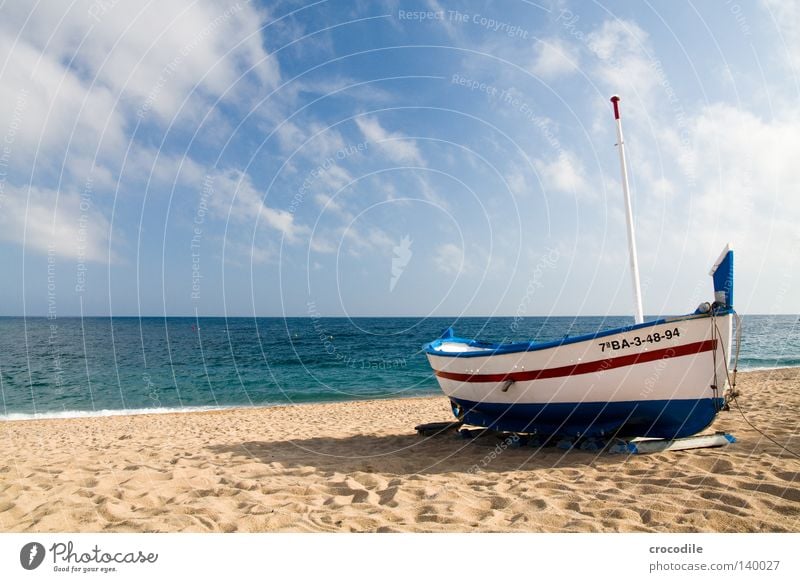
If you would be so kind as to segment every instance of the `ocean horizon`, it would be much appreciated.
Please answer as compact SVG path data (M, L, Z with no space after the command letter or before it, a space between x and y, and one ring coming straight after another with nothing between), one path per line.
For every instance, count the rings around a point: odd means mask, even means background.
M0 419L9 420L159 413L437 395L439 390L421 347L438 336L451 325L462 336L494 341L548 341L631 324L631 316L471 317L228 317L136 316L40 317L0 316ZM744 315L739 371L800 366L800 318L796 315Z

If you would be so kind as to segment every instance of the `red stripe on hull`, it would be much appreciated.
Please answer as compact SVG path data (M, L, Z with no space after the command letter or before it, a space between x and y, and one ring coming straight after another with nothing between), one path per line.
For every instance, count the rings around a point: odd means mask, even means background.
M553 378L604 371L620 367L706 352L715 349L717 340L706 340L699 342L682 345L675 347L594 361L547 369L493 374L467 374L436 370L435 374L439 377L464 382L489 382L524 381Z

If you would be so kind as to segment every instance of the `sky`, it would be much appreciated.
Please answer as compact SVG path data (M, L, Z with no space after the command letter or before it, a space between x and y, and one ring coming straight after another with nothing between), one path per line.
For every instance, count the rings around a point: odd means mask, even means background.
M187 0L164 2L13 0L0 3L0 315L309 316L631 315L633 311L621 178L610 95L620 94L645 314L682 314L713 298L709 269L727 242L736 250L735 305L741 313L800 313L800 5L779 0L690 2L536 2L354 1L283 2Z

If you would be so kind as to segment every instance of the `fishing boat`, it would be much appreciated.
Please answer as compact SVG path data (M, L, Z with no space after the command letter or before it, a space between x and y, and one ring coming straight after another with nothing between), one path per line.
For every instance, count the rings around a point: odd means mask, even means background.
M735 313L733 305L733 250L727 245L711 269L714 293L713 300L702 304L692 313L676 317L663 317L644 322L637 259L618 96L611 97L616 121L634 296L634 324L623 327L547 342L492 343L458 337L451 328L423 348L443 393L450 399L453 413L460 422L493 430L573 437L649 437L669 439L686 438L706 428L727 405L730 394L729 368Z

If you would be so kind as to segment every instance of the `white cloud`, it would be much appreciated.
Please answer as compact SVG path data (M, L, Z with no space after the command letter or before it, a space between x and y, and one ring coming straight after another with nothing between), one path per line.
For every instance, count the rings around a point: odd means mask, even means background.
M228 170L214 174L211 181L213 194L209 197L210 205L216 212L217 216L230 216L235 222L247 224L252 223L254 228L259 224L263 224L283 235L288 243L295 243L308 233L308 228L295 222L293 214L287 211L273 208L267 205L263 199L264 195L256 189L248 175L238 170Z
M714 217L713 223L720 223L719 229L730 231L750 242L756 249L766 243L765 237L771 236L774 243L790 241L795 235L800 217L800 202L796 194L800 187L800 167L797 163L797 153L800 149L800 118L796 115L785 115L778 119L767 121L731 105L716 104L704 108L694 120L694 151L697 158L707 162L697 166L697 190L701 194L692 201L697 205L696 223L699 216ZM778 263L788 258L789 246L778 243L765 260Z
M731 241L737 250L737 301L744 312L796 312L797 303L786 290L795 288L800 242L796 225L800 220L800 202L794 194L800 187L800 167L795 162L800 146L800 119L793 107L780 99L788 89L786 82L767 83L772 99L771 118L764 118L740 104L717 102L699 106L680 98L652 48L648 34L632 21L608 20L588 36L588 47L596 58L591 64L591 74L606 91L621 93L629 105L624 112L633 121L626 126L626 138L634 146L628 149L635 204L641 267L664 261L665 252L688 273L661 278L657 272L648 296L662 299L666 311L685 308L684 304L668 304L674 299L685 300L685 280L704 271L722 244ZM764 2L772 9L782 33L777 46L789 63L800 55L800 10L783 3ZM603 111L598 134L607 135L607 110ZM624 225L621 212L614 212L611 224ZM706 282L701 274L698 283L703 290ZM615 180L617 167L607 169ZM602 183L603 176L585 178Z
M15 164L28 166L38 153L40 163L59 171L67 149L92 155L102 141L104 146L116 151L124 142L124 116L117 110L112 92L104 87L89 88L79 75L66 69L58 59L41 53L24 39L16 39L8 32L0 27L0 54L9 55L4 64L0 89L0 100L4 105L0 110L0 132L14 124L18 126L13 145ZM70 172L68 164L65 169Z
M324 193L319 193L314 196L314 201L319 205L323 212L332 212L337 214L343 221L351 222L354 217L352 213L346 209L342 203L342 196L335 197Z
M521 197L531 195L538 187L531 186L529 182L529 176L533 176L533 170L528 163L517 160L511 159L506 165L503 175L506 183L511 195L515 197Z
M514 168L506 177L506 181L512 194L519 196L528 193L530 190L524 173L517 168Z
M47 189L36 186L57 183L63 200L81 188L90 174L96 181L95 199L112 194L117 189L111 177L120 177L120 163L132 138L131 131L141 119L156 127L173 121L183 100L192 94L181 118L187 120L206 113L211 102L219 97L236 104L256 86L271 88L280 81L279 63L262 49L259 28L264 15L251 3L181 0L164 4L106 3L84 0L71 3L50 3L41 7L22 2L3 5L0 21L0 47L2 78L0 85L0 133L15 128L9 158L11 163L5 185L6 191L26 191L33 174L34 211L27 214L29 233L48 233L47 215L62 215L63 210L47 209ZM261 214L273 227L293 232L290 219L267 208ZM145 147L138 143L132 148L131 169L154 157L154 152L140 153ZM26 220L14 209L16 194L3 221ZM44 234L29 237L27 246L40 251ZM174 169L156 164L156 179L167 178ZM196 177L196 167L187 158L183 171ZM6 227L7 232L20 232L21 224ZM236 79L250 68L252 72L242 82ZM95 224L102 221L98 210L93 210Z
M416 198L420 196L424 199L429 201L440 208L449 211L450 205L446 198L442 196L437 188L430 183L429 178L432 174L425 170L414 171L414 181L418 186L411 186L413 194L409 195L409 198Z
M366 140L377 144L390 160L399 164L408 164L424 166L423 158L414 140L399 132L389 132L381 126L376 118L358 117L356 121L359 129Z
M58 256L85 261L106 261L109 255L109 224L106 218L92 206L91 192L87 191L83 201L77 192L59 192L49 189L40 188L20 189L5 183L2 191L4 196L0 197L0 238L17 243L25 241L27 248L44 253L51 252Z
M675 282L696 276L701 289L708 288L702 276L717 250L730 241L737 250L737 303L742 312L797 312L796 292L800 245L797 226L800 221L800 200L795 194L800 188L800 166L796 162L800 144L800 117L794 112L779 112L774 119L764 119L742 107L721 103L715 103L701 108L686 122L691 129L691 143L682 142L678 130L661 118L650 119L660 139L661 152L639 152L641 160L631 165L636 184L635 193L641 266L663 262L665 252L680 264L686 275L659 280L649 287L649 296L668 302L670 293L684 301L683 286L674 288ZM664 304L664 310L676 309L676 305ZM612 222L621 225L624 220L619 216Z
M373 226L360 228L351 222L347 225L339 228L315 232L310 242L310 247L312 251L325 254L335 252L341 248L346 253L355 257L361 257L367 253L389 253L396 243L383 229Z
M325 183L329 190L337 191L352 183L354 180L353 176L344 168L338 165L331 165L325 173Z
M364 250L376 250L392 248L396 243L385 231L378 227L368 227L364 233L352 225L343 230L343 235L351 244L351 248L355 250L357 255Z
M657 86L661 80L649 42L649 35L633 21L615 19L606 21L599 27L587 36L588 47L597 59L593 74L596 79L615 92L633 95L644 101Z
M310 241L310 247L312 251L325 254L334 252L337 250L337 246L330 240L322 234L315 232Z
M449 18L444 18L433 21L437 24L441 26L448 36L451 39L455 41L459 44L463 37L458 26L457 28ZM437 0L426 0L426 5L429 11L442 14L446 14L448 7L444 6ZM395 7L393 6L393 12Z
M780 55L785 54L787 62L795 80L800 73L800 5L796 2L788 2L784 0L762 0L762 4L776 22L780 30L777 50Z
M86 1L71 4L55 4L38 10L23 2L4 6L0 29L1 53L7 55L1 88L4 103L23 88L30 92L30 122L25 133L31 140L60 143L69 138L76 117L80 125L72 139L90 138L94 146L102 135L107 146L120 139L124 129L135 122L134 114L152 112L167 121L172 119L181 103L196 85L201 95L217 98L230 89L243 70L252 68L255 76L267 87L275 86L281 77L277 61L263 50L258 32L261 16L250 4L179 1L166 4L107 3L108 10L99 14L95 8L103 3ZM237 95L236 90L228 92L229 100Z
M276 130L276 134L279 146L284 153L292 156L293 160L300 158L307 160L320 171L326 170L326 178L335 175L341 176L342 169L333 162L337 152L346 151L347 144L340 132L328 126L312 121L305 122L300 124L289 121L285 121L280 124Z
M541 40L536 44L534 59L528 69L536 75L546 79L553 79L573 73L579 68L579 54L576 47L558 39Z
M267 86L275 86L280 77L278 63L263 50L258 30L263 16L252 4L239 2L180 1L142 6L129 2L108 3L108 10L101 13L92 10L100 3L86 0L70 7L33 11L21 34L52 58L74 57L72 69L78 70L98 85L109 88L116 94L124 94L134 108L140 108L150 101L151 109L165 119L170 120L182 101L195 86L210 96L220 96L234 83L242 70L252 67L255 75ZM17 21L28 16L28 9L15 11L11 19ZM235 90L228 97L236 96Z
M465 259L463 249L458 245L451 243L445 243L437 248L433 260L435 265L438 270L447 275L453 276L461 274L465 269Z
M120 178L125 184L140 183L149 185L149 194L155 193L167 195L173 186L178 184L191 186L199 189L206 175L206 169L196 161L187 155L178 155L148 147L139 147L132 150L128 155L125 161L124 173Z
M266 263L275 261L279 255L276 249L272 246L263 246L256 244L252 244L250 240L241 240L234 238L234 232L229 232L225 239L225 259L226 263L242 267L249 265Z
M592 191L587 184L582 163L575 155L569 152L562 151L553 159L548 161L542 160L535 160L534 165L546 190L550 190L577 195L592 195Z
M287 121L276 128L276 135L281 149L285 152L291 152L299 148L307 138L306 134L296 124L289 121Z

